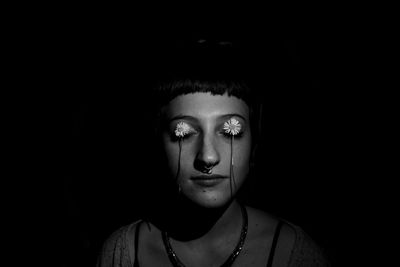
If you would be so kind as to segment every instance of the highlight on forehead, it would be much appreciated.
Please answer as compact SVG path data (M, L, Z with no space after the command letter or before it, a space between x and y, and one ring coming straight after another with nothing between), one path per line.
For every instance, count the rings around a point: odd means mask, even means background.
M166 121L164 116L166 106L170 101L179 96L199 92L211 93L213 95L223 95L234 96L244 101L249 106L249 119L252 130L252 134L254 134L254 140L257 140L260 130L259 122L261 111L260 98L253 87L254 83L249 82L252 88L248 87L248 81L234 78L231 76L227 78L214 78L199 76L190 77L177 75L171 77L167 75L168 78L163 77L157 81L153 81L151 88L152 103L154 115L157 121L157 125L163 125Z
M178 115L170 117L167 118L168 122L179 120L184 120L195 121L198 119L196 118L191 116L180 114L178 114ZM226 114L219 116L219 117L225 120L225 119L229 119L235 117L237 117L241 119L246 122L247 122L247 120L245 116L238 113L228 113L230 114Z
M210 119L215 119L217 123L235 116L242 119L246 124L249 120L250 111L248 105L242 100L234 96L220 95L213 95L210 93L192 93L194 94L180 95L172 100L165 106L161 109L163 118L164 120L169 121L180 119L183 119L196 122L203 121Z

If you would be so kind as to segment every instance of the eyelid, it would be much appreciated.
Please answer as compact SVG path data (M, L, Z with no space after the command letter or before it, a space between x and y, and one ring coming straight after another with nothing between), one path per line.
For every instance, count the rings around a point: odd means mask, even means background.
M233 117L230 118L230 119L223 123L223 129L226 135L234 136L239 135L243 132L243 128L242 125L239 120Z
M220 124L218 132L225 135L230 136L237 136L242 135L245 130L246 126L243 126L243 121L240 117L238 118L237 116L233 116L226 120ZM179 120L177 121L170 126L172 126L171 130L172 134L173 135L177 137L183 137L188 136L194 133L201 131L202 130L195 126L194 127L192 123L185 120ZM230 129L230 132L236 133L234 134L230 133L223 127L227 124L233 125L232 129Z
M178 121L175 126L173 131L176 137L184 137L194 132L195 132L195 130L193 126L192 126L188 123L184 121Z

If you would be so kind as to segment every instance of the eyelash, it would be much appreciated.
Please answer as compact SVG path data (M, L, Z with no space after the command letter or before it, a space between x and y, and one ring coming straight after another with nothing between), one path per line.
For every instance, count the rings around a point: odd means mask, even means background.
M173 132L171 135L171 139L174 141L178 141L180 139L188 139L192 137L192 136L196 134L195 132L191 132L185 135L186 136L180 137L176 136ZM224 138L230 139L232 136L232 135L227 133L224 131L220 131L219 134L223 135ZM241 132L234 136L235 139L239 139L243 136L243 132Z
M231 138L233 135L228 133L224 130L220 131L219 133L223 135L227 138ZM234 138L238 138L242 137L243 133L243 131L241 131L235 135L234 134Z
M171 137L174 141L178 141L180 139L187 139L191 137L197 133L197 131L192 128L191 128L189 132L184 135L185 136L180 137L175 134L175 132L173 132L171 133ZM229 139L233 136L232 135L228 133L224 130L220 130L222 131L217 132L225 137L225 138ZM241 138L243 136L244 132L242 131L241 130L238 134L234 135L234 138L237 139Z

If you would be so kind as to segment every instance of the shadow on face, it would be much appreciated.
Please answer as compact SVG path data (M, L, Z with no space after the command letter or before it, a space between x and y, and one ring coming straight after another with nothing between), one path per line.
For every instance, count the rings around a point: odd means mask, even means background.
M163 113L165 121L162 136L163 149L165 153L170 177L175 178L176 185L183 195L200 206L209 207L219 207L224 205L234 196L245 180L249 171L249 165L251 150L251 134L249 118L249 108L244 101L234 96L222 95L213 95L209 93L195 93L177 96L164 107ZM234 135L229 134L226 127L233 126L230 122L235 122L240 130ZM185 125L185 136L181 137L176 135L177 125Z

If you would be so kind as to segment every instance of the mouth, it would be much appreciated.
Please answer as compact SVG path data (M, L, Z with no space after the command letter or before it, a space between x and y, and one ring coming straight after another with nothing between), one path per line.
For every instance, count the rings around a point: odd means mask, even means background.
M215 174L211 175L200 175L191 177L191 180L196 184L203 187L210 187L215 186L219 184L224 180L229 178L230 177L220 175L216 175Z
M193 176L192 175L191 180L211 180L222 179L226 179L230 177L219 175L213 174L211 175L203 175Z

